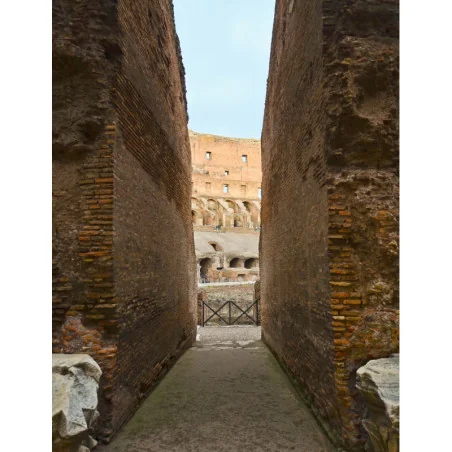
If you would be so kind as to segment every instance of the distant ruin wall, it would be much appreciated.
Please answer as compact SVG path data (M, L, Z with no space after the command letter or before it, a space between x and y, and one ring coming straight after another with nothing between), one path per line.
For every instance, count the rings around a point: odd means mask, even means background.
M183 73L171 2L167 0L122 1L113 4L97 1L73 3L59 0L53 4L54 24L54 198L54 304L53 351L64 353L82 352L90 354L102 368L99 436L106 441L130 417L156 381L174 360L194 340L196 320L196 272L190 203L191 185L191 170Z
M263 179L261 250L260 258L263 338L300 385L320 418L324 419L338 441L342 441L350 448L362 449L365 433L360 424L362 405L355 388L356 369L370 359L388 356L398 349L398 2L317 2L277 1L262 141Z

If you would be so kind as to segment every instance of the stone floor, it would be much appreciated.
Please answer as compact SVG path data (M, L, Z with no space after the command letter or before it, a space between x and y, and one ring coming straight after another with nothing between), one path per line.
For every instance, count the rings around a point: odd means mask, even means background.
M98 449L111 452L158 451L210 452L223 451L267 451L330 452L334 450L306 407L297 396L287 378L270 352L260 340L260 327L235 326L231 327L211 327L199 328L196 345L186 352L111 443Z

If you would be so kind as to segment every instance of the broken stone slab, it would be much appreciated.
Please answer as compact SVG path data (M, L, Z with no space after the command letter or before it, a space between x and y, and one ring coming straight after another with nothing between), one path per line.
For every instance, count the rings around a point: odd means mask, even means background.
M97 409L98 400L97 395L98 383L102 373L100 367L88 354L52 354L52 439L54 451L63 450L91 450L97 443L89 436L99 416Z
M366 418L362 420L362 424L369 436L369 440L365 450L371 450L375 452L399 452L399 355L395 354L387 358L372 360L357 370L357 381L356 386L366 404L367 412Z

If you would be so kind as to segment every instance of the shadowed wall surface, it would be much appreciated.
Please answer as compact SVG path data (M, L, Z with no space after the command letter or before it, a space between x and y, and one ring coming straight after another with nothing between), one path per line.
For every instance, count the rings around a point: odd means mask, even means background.
M102 367L99 435L106 441L130 416L175 359L194 341L196 320L195 257L190 205L191 169L183 70L173 16L172 3L168 0L79 1L76 5L65 0L53 2L53 115L53 249L54 253L53 350L61 353L88 352Z
M398 26L398 2L332 2L277 1L271 55L262 143L263 184L261 242L260 247L262 318L263 338L299 385L313 409L337 441L362 451L365 434L360 425L364 407L355 390L356 369L369 359L386 356L398 350Z

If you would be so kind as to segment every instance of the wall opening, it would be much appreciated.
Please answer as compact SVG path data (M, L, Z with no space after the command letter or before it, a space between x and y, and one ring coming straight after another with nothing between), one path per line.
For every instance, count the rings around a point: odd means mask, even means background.
M254 268L258 266L258 259L256 258L250 258L246 260L245 261L245 268L250 269Z
M229 267L232 268L240 268L242 267L241 263L242 263L240 258L233 258L230 262Z
M240 218L234 218L234 227L243 227L243 223Z
M250 202L244 201L243 204L247 211L250 212L252 211L252 206Z
M214 242L209 242L209 243L215 251L219 252L223 251L223 249L218 243Z
M204 283L209 282L208 275L209 270L212 266L212 259L208 258L205 258L200 261L200 277L202 282Z
M233 210L236 214L238 211L238 209L237 204L230 200L226 200L226 202L229 208Z

